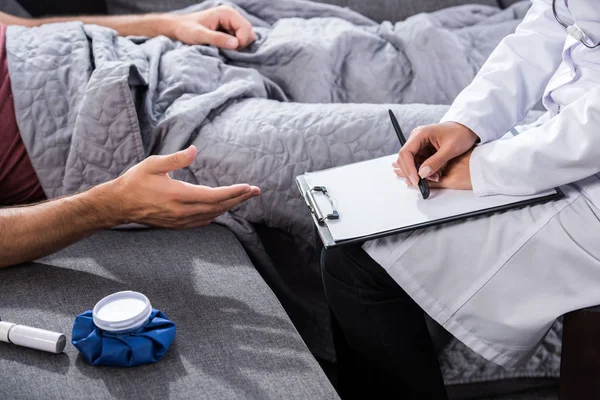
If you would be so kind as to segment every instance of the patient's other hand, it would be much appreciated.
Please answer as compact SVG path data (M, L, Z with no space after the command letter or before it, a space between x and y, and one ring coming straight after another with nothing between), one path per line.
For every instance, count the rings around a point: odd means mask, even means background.
M191 45L206 44L228 49L234 49L243 48L247 46L255 40L256 36L252 29L251 23L232 7L226 6L220 6L211 9L199 12L187 14L169 14L165 16L169 19L169 37Z
M121 224L134 222L141 224L176 229L191 228L208 225L215 218L243 202L260 194L259 188L244 184L214 188L190 184L170 178L167 173L189 166L195 158L197 151L193 145L187 149L167 156L152 156L133 167L120 177L104 185L105 198L98 200L104 203L109 213Z

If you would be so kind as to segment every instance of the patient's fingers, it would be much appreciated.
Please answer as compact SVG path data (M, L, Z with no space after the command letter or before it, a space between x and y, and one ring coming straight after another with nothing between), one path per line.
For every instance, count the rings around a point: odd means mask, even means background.
M190 33L193 39L193 44L206 44L213 45L220 48L231 49L237 49L240 45L239 41L236 37L226 33L212 30L200 25L194 27Z
M249 193L248 193L233 199L227 200L218 204L217 212L221 213L221 214L242 203L249 199L258 195L258 192L254 191Z
M251 197L258 195L261 191L256 187L245 184L239 184L230 186L226 186L214 188L189 184L190 183L180 182L182 188L179 194L179 199L182 203L197 204L217 204L243 196L248 195Z
M235 35L239 41L239 47L244 48L257 38L256 37L252 29L252 24L236 10L227 6L221 6L223 7L218 7L220 24L222 28Z
M256 192L250 192L237 197L220 202L215 203L193 204L188 205L186 209L189 213L200 217L213 219L219 216L240 204L251 198L257 196Z
M207 220L200 220L189 222L177 227L176 229L190 229L202 227L207 226L211 223L213 222L212 218Z
M258 188L251 188L250 192L246 192L239 196L218 202L214 202L217 196L221 196L220 192L212 197L206 197L207 201L192 203L188 203L170 204L167 209L160 213L152 215L144 221L145 224L175 229L192 228L207 225L214 219L247 200L259 194ZM229 192L230 187L213 189L198 186L198 188L219 192L226 188ZM239 186L248 186L246 185L236 185Z
M215 204L201 204L189 205L184 209L186 216L177 220L172 226L178 229L185 229L198 227L207 225L215 219L236 206L256 195L254 192L242 195L236 198Z
M197 151L196 147L192 145L186 149L172 154L160 156L157 155L151 156L144 160L140 165L147 172L154 174L163 174L187 167L194 161Z

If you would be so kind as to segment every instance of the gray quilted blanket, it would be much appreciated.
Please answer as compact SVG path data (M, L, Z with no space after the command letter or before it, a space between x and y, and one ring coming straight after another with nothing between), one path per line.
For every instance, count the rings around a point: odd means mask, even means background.
M524 2L504 11L486 6L467 6L416 16L403 22L377 24L346 9L303 1L238 0L236 6L254 23L259 40L244 51L222 51L206 46L187 46L163 37L151 39L117 37L113 30L74 22L34 28L9 27L7 45L17 118L23 139L46 194L55 197L79 191L114 178L151 154L166 154L195 143L200 153L191 167L175 174L175 178L211 186L247 182L261 186L263 195L239 207L219 220L236 233L265 279L273 287L312 351L325 358L332 358L328 332L328 314L323 297L314 248L311 220L294 186L294 177L302 173L389 154L399 150L386 113L388 102L397 113L405 131L440 118L448 104L467 85L496 44L518 24L529 4ZM557 376L557 339L523 369L506 372L477 358L460 343L451 342L444 354L449 357L443 366L449 384L511 376ZM221 3L210 0L192 8L198 11Z

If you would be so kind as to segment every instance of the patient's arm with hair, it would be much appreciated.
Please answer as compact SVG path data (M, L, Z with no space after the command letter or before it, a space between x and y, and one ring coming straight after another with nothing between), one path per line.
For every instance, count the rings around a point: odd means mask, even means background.
M186 14L159 13L155 14L116 16L86 16L58 17L35 19L18 17L0 12L0 24L33 27L51 23L74 21L80 21L86 24L94 24L108 27L117 31L119 35L126 36L131 35L153 37L163 35L190 45L207 44L223 48L235 49L246 47L256 39L250 22L232 7L220 6L208 10Z
M122 224L133 223L176 229L192 228L208 225L213 219L241 203L260 194L259 188L244 184L216 188L194 185L172 179L168 176L169 172L189 166L196 156L196 149L192 146L186 150L166 156L152 156L132 168L119 178L78 194L33 205L0 209L0 268L33 260L59 250L97 231Z

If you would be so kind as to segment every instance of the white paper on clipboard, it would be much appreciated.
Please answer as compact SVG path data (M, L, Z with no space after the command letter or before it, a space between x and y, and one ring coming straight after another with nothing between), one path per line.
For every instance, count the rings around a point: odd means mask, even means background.
M447 218L522 202L528 200L550 196L558 192L552 190L531 196L496 196L476 197L472 191L432 189L429 199L424 200L419 191L408 187L403 179L396 177L391 165L397 158L397 154L368 161L348 165L318 172L306 173L304 177L309 187L325 186L339 214L339 219L326 221L327 227L335 242L353 239L413 226ZM320 193L313 193L316 204L325 215L333 209L327 197Z

